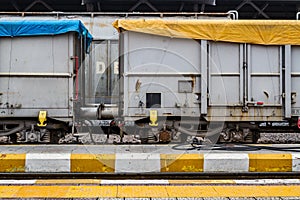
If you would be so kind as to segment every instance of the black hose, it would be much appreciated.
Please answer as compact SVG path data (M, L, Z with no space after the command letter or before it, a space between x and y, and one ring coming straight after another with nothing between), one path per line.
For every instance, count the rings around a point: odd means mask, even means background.
M19 126L7 132L1 133L0 132L0 136L8 136L12 134L16 133L24 129L25 128L24 124L19 124Z
M178 131L191 136L207 137L213 136L220 133L220 129L208 131L204 133L200 133L200 134L196 131L189 130L181 127L178 127L177 129Z
M233 151L254 151L261 150L261 148L260 147L252 146L247 146L243 145L237 146L228 146L224 144L202 144L190 143L189 145L193 146L191 147L183 147L187 145L186 143L184 144L179 144L172 147L172 149L177 150L198 150L216 150Z
M194 142L190 143L185 143L176 145L172 147L172 149L177 150L182 150L186 151L193 150L214 150L233 151L249 151L268 150L277 151L296 152L300 152L300 146L298 147L279 147L265 146L255 145L255 146L244 144L235 144L235 146L230 146L233 144L227 145L229 144L206 144ZM193 147L183 147L189 144Z

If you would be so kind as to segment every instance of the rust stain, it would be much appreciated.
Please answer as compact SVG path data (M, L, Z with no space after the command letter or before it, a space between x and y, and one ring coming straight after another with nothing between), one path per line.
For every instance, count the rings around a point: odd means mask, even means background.
M102 28L105 27L109 26L108 25L103 23L99 23L98 26Z
M193 75L191 75L192 81L192 88L194 88L196 81L196 77Z
M0 158L4 158L7 157L6 154L1 154Z
M109 25L104 23L99 23L89 22L85 22L87 23L83 23L87 26L91 26L92 27L97 26L101 28L106 27L110 26Z

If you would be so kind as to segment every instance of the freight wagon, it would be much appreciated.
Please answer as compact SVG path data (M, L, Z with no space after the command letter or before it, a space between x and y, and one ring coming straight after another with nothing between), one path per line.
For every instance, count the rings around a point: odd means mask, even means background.
M84 62L85 54L92 40L92 37L82 23L78 20L51 20L43 21L31 20L29 21L19 20L13 21L0 21L0 136L5 136L6 140L12 142L41 142L46 143L51 142L55 143L67 133L72 132L72 127L74 130L76 108L81 99L80 90L79 68L84 67Z
M224 142L256 142L260 132L270 131L277 132L299 131L300 126L299 113L300 105L299 98L300 70L299 65L300 45L299 30L300 24L296 21L212 20L172 20L148 19L128 20L115 20L114 25L120 32L120 99L119 116L122 116L122 131L133 132L141 137L143 142L169 142L175 140L185 140L187 135L192 135L200 141L206 140Z

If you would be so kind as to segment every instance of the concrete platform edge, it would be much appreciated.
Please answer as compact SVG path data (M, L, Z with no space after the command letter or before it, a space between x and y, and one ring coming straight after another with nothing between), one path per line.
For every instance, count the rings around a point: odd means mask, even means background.
M149 153L128 153L106 154L84 154L62 153L27 153L23 154L0 154L0 172L7 172L11 173L24 172L50 172L93 173L97 172L102 173L129 173L136 172L140 173L159 172L245 172L300 172L300 153L270 153L266 154L258 153L215 153L193 154L171 154Z

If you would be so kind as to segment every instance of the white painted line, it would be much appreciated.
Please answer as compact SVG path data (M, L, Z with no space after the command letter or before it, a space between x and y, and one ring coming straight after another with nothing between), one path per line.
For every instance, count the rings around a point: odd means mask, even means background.
M36 180L0 180L0 185L16 184L19 185L31 184L35 184L36 182Z
M27 153L26 155L25 170L27 172L70 172L70 157L71 157L70 153L40 153L42 154L36 153Z
M252 184L256 185L256 184L260 185L264 185L267 184L265 185L276 184L298 184L300 183L300 179L258 179L256 180L236 180L234 181L238 184Z
M248 172L249 166L249 159L248 154L244 153L206 153L208 154L204 154L204 172Z
M300 153L291 153L292 155L292 171L295 172L299 172L300 170Z
M160 172L160 154L148 153L116 153L115 170L116 173L120 172L129 173L133 173L152 172Z
M101 180L101 184L106 185L120 185L118 184L127 185L133 185L131 184L136 185L134 184L141 185L150 185L154 184L153 185L157 184L162 185L160 184L165 185L169 184L169 181L167 180Z

